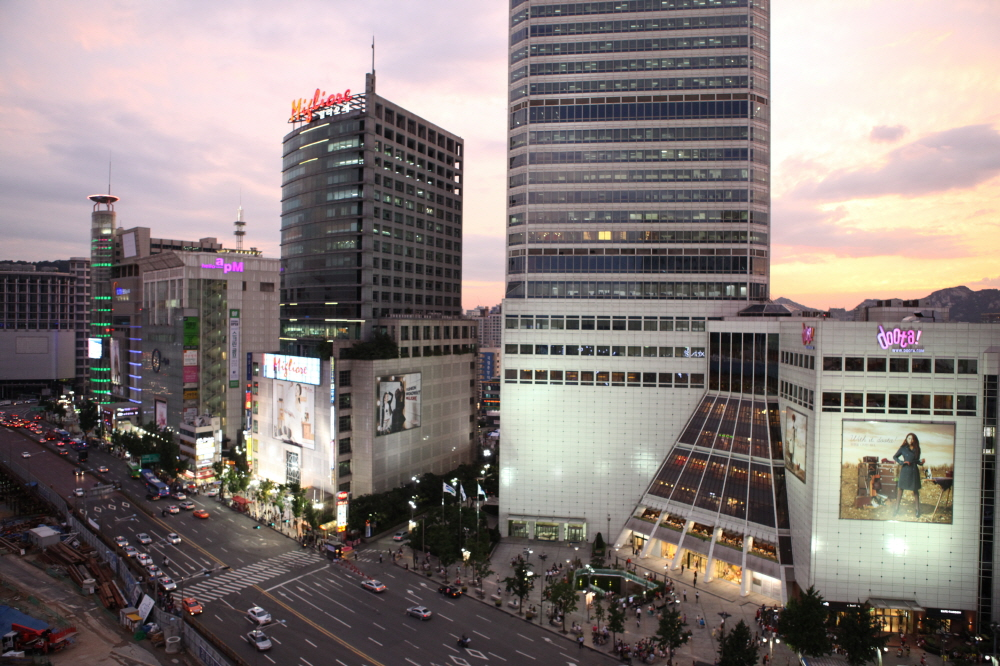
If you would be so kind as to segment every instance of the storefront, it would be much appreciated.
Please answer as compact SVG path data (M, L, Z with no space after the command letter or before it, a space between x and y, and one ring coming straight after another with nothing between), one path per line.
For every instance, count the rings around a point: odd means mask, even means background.
M739 585L742 581L743 567L716 559L713 562L713 577L717 580L722 580Z

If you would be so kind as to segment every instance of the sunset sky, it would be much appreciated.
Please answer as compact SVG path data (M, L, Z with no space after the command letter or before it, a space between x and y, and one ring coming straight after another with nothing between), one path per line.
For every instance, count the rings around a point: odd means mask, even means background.
M107 191L109 154L120 227L149 226L155 236L184 240L212 236L234 246L232 223L242 196L248 244L279 257L281 143L292 101L315 91L363 90L375 35L378 93L465 138L464 306L493 305L502 299L504 233L507 0L389 0L298 2L127 2L4 0L0 5L0 218L4 234L0 260L37 260L89 256L89 194ZM864 298L918 297L945 286L1000 287L1000 52L1000 1L984 0L772 0L772 297L784 296L813 307L853 307Z

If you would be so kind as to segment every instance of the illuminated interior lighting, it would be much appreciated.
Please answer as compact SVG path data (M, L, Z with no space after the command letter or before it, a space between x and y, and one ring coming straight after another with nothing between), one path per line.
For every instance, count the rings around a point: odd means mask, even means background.
M300 165L313 161L315 161L319 158L310 158L312 159L305 160L299 163L299 165Z
M304 149L313 145L317 145L321 143L327 142L329 141L328 137L327 139L323 139L312 143L303 145L298 149L300 150Z

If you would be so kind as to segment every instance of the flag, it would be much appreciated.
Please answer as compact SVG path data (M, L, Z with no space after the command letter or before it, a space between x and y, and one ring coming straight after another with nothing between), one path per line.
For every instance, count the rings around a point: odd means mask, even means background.
M456 496L456 490L452 487L446 483L443 483L443 492L446 493Z
M468 499L466 494L464 490L464 487L459 484L459 488L461 501L465 502Z
M485 497L487 496L485 491L482 489L481 485L477 483L477 489L478 487L477 494L477 498L480 496Z

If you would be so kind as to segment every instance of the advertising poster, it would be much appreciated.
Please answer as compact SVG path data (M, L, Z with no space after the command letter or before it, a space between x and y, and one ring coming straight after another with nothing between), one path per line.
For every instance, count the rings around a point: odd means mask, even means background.
M319 386L321 362L318 358L299 357L264 353L263 357L262 370L264 377L268 378L305 383Z
M183 352L183 382L186 384L198 384L199 380L199 367L198 350L186 349Z
M122 386L122 365L120 340L116 338L110 338L110 355L111 377L111 383L116 386Z
M315 417L314 403L315 387L311 385L284 381L275 381L273 385L273 409L272 413L273 437L284 442L315 450L315 435L314 431Z
M787 408L783 413L784 421L783 435L784 453L784 460L786 469L802 482L806 483L806 462L807 450L808 416L791 408Z
M154 400L154 415L155 423L158 427L163 428L167 427L167 405L166 401L158 400Z
M420 426L421 401L421 376L419 373L377 378L376 435L381 436L416 428Z
M240 376L240 349L241 343L240 334L241 330L240 325L240 309L230 309L230 313L229 326L230 330L229 343L229 388L238 388Z
M102 340L101 338L88 338L88 359L98 359L102 358L103 351Z
M843 420L840 518L856 520L887 520L951 524L953 519L955 423L931 423Z

